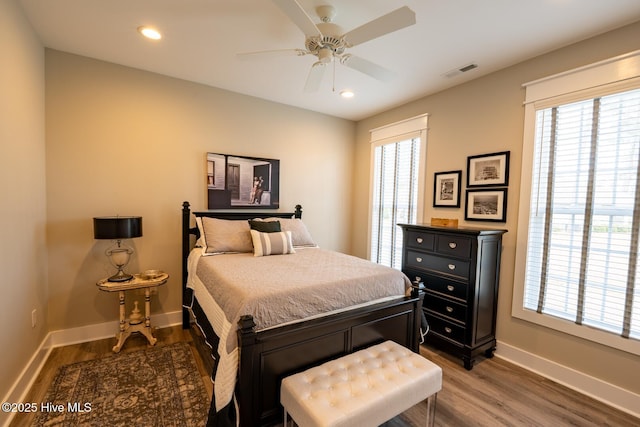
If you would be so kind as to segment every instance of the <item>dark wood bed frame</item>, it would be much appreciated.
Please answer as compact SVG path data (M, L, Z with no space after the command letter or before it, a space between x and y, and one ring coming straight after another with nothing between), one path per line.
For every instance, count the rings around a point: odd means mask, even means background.
M282 408L279 403L280 381L286 376L306 369L310 367L386 340L392 340L417 352L419 347L421 312L423 294L416 285L410 296L398 298L390 301L262 331L256 331L252 316L243 316L239 322L238 333L240 356L235 395L239 409L239 426L246 427L269 425L282 421ZM297 204L295 212L266 212L262 211L240 212L219 212L215 211L193 212L195 216L211 217L220 219L237 220L272 217L287 218L301 218L302 208ZM184 202L182 210L182 242L183 294L186 298L187 258L192 246L192 236L198 236L197 227L191 227L191 214L189 202ZM183 329L191 328L190 310L186 307L190 301L183 301ZM206 323L210 329L209 320L197 318L198 325Z

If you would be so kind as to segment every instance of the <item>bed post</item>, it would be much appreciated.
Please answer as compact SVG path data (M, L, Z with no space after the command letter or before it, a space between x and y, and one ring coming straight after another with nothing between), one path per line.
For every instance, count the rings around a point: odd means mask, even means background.
M236 394L238 402L239 412L239 427L252 427L260 424L260 410L259 405L260 382L256 379L261 378L261 369L259 365L259 360L260 352L256 353L257 338L255 328L256 325L251 315L242 315L238 323L238 342L240 353L240 360L238 372L238 380L236 384Z
M294 217L298 219L301 219L302 215L302 206L299 204L298 203L295 207Z
M423 282L417 280L412 283L411 290L411 298L418 298L414 304L414 333L412 339L410 340L411 348L414 352L419 353L419 350L422 332L422 322L423 312L422 308L425 294L425 287Z
M187 261L190 248L190 205L188 201L183 202L182 215L182 291L183 329L189 329L190 323L189 311L185 306L187 302L186 299L187 269Z

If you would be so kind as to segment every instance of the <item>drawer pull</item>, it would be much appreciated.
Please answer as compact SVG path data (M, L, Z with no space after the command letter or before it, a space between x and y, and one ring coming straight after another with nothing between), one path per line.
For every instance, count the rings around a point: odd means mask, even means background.
M455 271L456 266L453 264L448 264L448 268L453 271L454 269Z
M454 287L453 285L447 285L447 290L453 292L455 288Z
M421 263L423 259L420 257L416 257L416 261L419 263Z
M423 244L423 238L419 237L417 238L416 239L417 243L421 244L422 242Z
M451 313L455 310L452 307L448 306L446 306L446 311L450 313Z
M454 242L449 242L448 246L452 249L455 249L457 246L458 245Z
M444 329L446 333L450 334L452 333L452 329L448 327L445 327Z

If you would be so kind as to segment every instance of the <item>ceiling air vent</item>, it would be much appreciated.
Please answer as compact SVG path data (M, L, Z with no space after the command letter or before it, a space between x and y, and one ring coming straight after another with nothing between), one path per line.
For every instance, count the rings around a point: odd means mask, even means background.
M465 72L467 72L474 69L478 67L478 65L474 63L473 63L466 65L456 68L445 73L444 72L444 76L447 78L451 78Z

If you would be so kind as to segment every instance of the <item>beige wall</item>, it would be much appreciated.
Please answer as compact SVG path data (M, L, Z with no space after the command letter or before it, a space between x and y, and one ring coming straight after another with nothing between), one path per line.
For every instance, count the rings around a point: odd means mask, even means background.
M466 225L509 229L504 238L497 327L497 340L640 394L640 357L607 348L594 343L564 335L511 317L511 310L520 179L521 152L524 114L523 104L524 94L523 83L640 48L640 22L539 57L457 87L429 96L358 123L354 189L352 249L355 255L366 256L369 174L369 130L399 120L425 113L430 113L428 133L426 203L423 221L428 223L431 217L459 218L464 223L464 209L432 208L433 174L440 171L463 170L463 190L466 183L466 156L510 150L511 159L507 222L503 224L470 222Z
M167 271L172 277L151 303L153 313L179 311L181 302L180 209L183 201L190 201L194 209L206 209L206 151L281 159L280 189L282 210L292 210L298 202L304 209L303 218L317 241L323 247L344 251L349 250L349 230L352 172L355 132L355 123L201 85L53 50L46 50L46 72L47 205L49 264L49 327L53 331L117 319L117 296L97 291L95 281L114 272L103 253L110 242L93 240L92 217L108 215L139 215L143 217L143 237L129 241L137 250L128 270L134 272L152 268Z
M2 351L2 362L0 366L0 396L5 396L46 335L47 285L45 225L46 217L45 166L44 95L44 51L18 6L12 1L0 1L0 114L0 287L1 293L0 306L3 322L0 344ZM36 308L37 322L35 329L31 327L31 311ZM6 415L0 412L0 425Z

